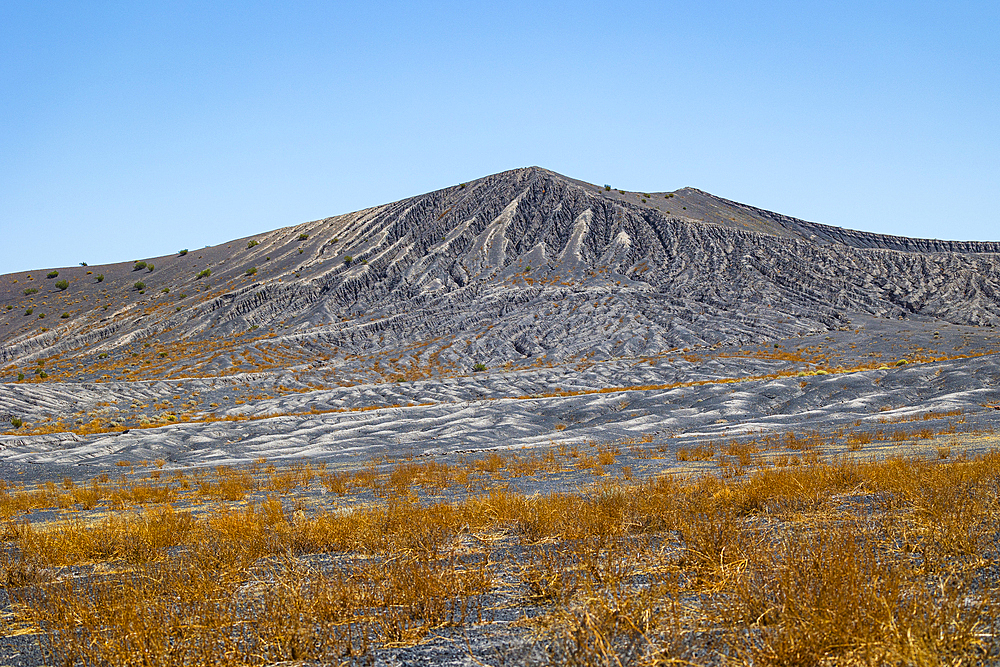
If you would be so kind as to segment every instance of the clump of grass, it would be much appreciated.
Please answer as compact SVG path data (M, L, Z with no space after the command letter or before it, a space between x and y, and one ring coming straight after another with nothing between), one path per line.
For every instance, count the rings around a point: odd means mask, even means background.
M50 279L57 277L60 273L56 270L55 270L48 272L46 276L49 280Z
M245 275L250 276L254 276L257 272L257 271L256 267L251 267L246 270Z
M210 268L206 268L201 271L196 275L196 279L200 279L202 278L209 277L210 276L212 272Z
M253 239L248 242L247 246L247 249L250 249L258 245L259 245L259 241L255 240L257 239Z
M104 281L104 276L103 274L99 274L95 276L96 281L99 283Z
M30 287L23 290L23 294L27 296L35 294L39 292L39 289L34 287Z
M67 280L63 279L54 283L54 286L61 291L65 291L68 288L69 284Z
M135 262L133 267L133 271L136 271L147 268L147 263L144 261L139 261Z

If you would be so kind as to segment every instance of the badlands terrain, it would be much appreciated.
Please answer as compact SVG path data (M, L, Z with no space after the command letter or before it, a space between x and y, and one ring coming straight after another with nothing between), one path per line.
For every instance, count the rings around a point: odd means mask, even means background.
M887 237L809 223L722 199L691 188L665 193L630 192L579 182L538 167L503 173L383 206L251 236L222 245L102 266L57 267L0 276L0 460L12 465L45 464L96 470L121 460L162 459L180 466L305 457L340 461L383 453L440 454L462 450L543 446L647 435L676 442L739 434L862 425L929 411L962 410L966 419L990 421L995 412L1000 332L1000 244Z
M71 563L47 554L35 570L10 557L30 552L24 526L100 520L135 503L134 485L175 478L164 498L202 517L220 512L208 502L239 502L259 509L278 496L291 534L322 512L361 512L397 496L420 502L466 503L499 490L526 498L552 498L551 493L592 493L595 483L696 484L707 476L726 486L707 492L713 504L740 495L740 479L779 470L837 470L853 487L829 486L830 513L855 500L869 512L883 473L842 468L853 465L961 465L994 467L1000 391L1000 243L910 239L830 227L739 204L689 187L671 192L636 192L582 182L536 167L504 172L390 204L237 239L224 245L185 250L108 265L45 268L0 276L0 477L9 491L7 540L21 541L5 563L8 586L41 597L14 597L25 608L50 609L52 583L94 574L95 555ZM550 590L559 573L580 568L531 551L555 579L523 578L524 549L568 539L565 527L516 545L492 522L488 538L470 518L447 529L503 549L486 560L517 556L494 576L519 581L508 588L477 588L479 618L402 624L417 634L374 633L378 650L363 652L349 639L323 655L386 664L501 664L508 648L516 661L592 664L665 660L651 630L602 635L572 597ZM670 656L699 663L820 664L755 643L764 610L737 643L717 638L719 617L705 610L703 620L676 621L687 641ZM72 642L53 616L10 615L8 664L57 664ZM522 624L555 600L572 612L541 629ZM242 664L274 664L314 653L246 651ZM95 639L64 664L132 664L125 658L94 657ZM725 545L715 545L712 576L729 583ZM983 647L981 623L969 629L969 646ZM586 655L572 653L567 635L594 649ZM620 579L642 587L653 574L645 572ZM177 658L136 664L204 664ZM72 495L92 482L90 503ZM643 487L651 497L670 496L662 487ZM562 644L545 630L564 629ZM222 490L236 478L242 491Z

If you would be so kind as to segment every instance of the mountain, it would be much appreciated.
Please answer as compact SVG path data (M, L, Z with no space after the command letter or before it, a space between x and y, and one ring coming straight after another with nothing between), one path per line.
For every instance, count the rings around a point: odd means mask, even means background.
M289 227L198 250L101 266L59 268L0 275L0 400L31 419L47 418L67 428L99 422L106 431L155 417L151 405L171 403L178 416L177 396L224 386L210 408L203 399L189 414L218 417L274 411L278 398L341 387L375 387L323 405L367 406L419 402L437 389L398 394L400 382L470 378L475 364L522 379L531 368L581 372L602 361L606 374L580 387L651 383L665 376L641 378L606 370L682 354L716 355L697 369L676 357L668 377L674 382L798 368L795 364L822 363L791 350L783 360L774 357L774 345L787 349L802 337L854 332L856 339L836 338L841 359L881 358L893 352L874 343L910 326L929 334L945 324L963 328L987 348L1000 317L1000 243L944 241L878 235L811 223L685 188L671 192L630 192L582 182L536 167L512 170L385 205ZM768 369L745 360L742 370L727 366L724 356L747 347L770 353ZM549 372L516 389L527 395L565 383ZM454 396L516 395L491 385ZM113 403L115 418L92 416L99 403Z

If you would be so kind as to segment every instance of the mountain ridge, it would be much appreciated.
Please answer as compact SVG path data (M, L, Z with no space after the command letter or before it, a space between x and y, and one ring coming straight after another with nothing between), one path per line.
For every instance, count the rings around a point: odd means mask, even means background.
M124 264L58 269L70 285L64 292L26 271L0 277L0 307L16 304L16 309L0 310L0 363L12 374L16 362L59 353L85 362L100 354L133 354L137 345L156 345L168 355L196 340L227 350L228 362L195 363L199 372L251 372L258 366L238 362L258 330L295 345L335 350L339 357L401 351L432 339L454 369L479 360L493 365L594 355L601 358L655 354L684 346L758 342L846 326L851 312L886 318L920 316L961 324L1000 324L1000 243L906 239L820 225L734 202L689 187L670 193L628 192L578 181L536 166L507 171L368 209L282 228L181 255L152 258L153 273ZM16 294L26 284L47 288L42 297ZM44 323L25 313L29 307L48 310ZM107 274L104 283L94 283L97 271Z

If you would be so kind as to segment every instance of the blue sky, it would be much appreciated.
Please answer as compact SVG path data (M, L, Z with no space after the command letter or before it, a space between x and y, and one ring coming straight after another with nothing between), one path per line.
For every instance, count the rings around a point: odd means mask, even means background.
M1000 4L993 2L514 2L496 3L436 2L29 2L1 0L0 16L0 272L146 258L384 203L507 169L536 164L582 180L634 190L669 190L688 186L809 220L864 230L924 237L1000 240Z

